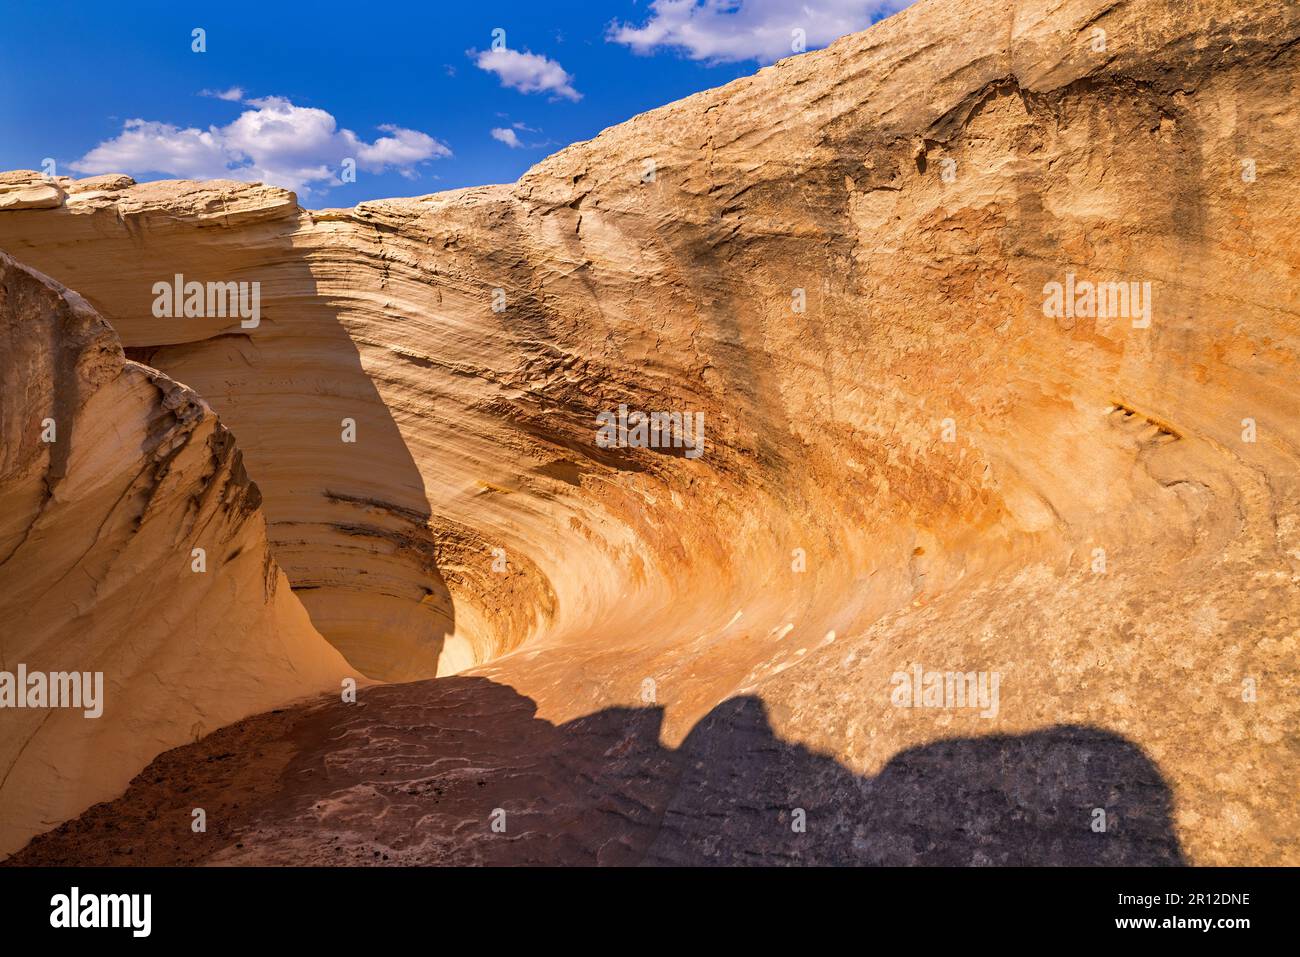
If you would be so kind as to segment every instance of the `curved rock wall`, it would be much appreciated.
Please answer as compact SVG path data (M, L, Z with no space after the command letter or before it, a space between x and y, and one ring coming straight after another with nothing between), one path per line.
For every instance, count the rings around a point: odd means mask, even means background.
M659 703L671 741L731 694L760 694L778 732L874 774L899 750L956 734L1029 733L1053 721L1103 727L1131 738L1171 781L1180 841L1197 862L1295 860L1294 817L1281 782L1294 779L1298 491L1297 284L1294 103L1300 15L1292 4L1126 2L922 3L861 34L631 120L545 160L515 183L309 213L281 191L232 183L119 185L0 215L0 246L78 288L107 315L139 357L200 391L231 425L264 492L272 546L318 629L366 674L396 680L475 667L538 701L540 715L558 722L614 704ZM149 319L149 288L172 275L263 282L261 326ZM919 663L928 671L997 671L1005 681L997 715L896 707L891 679ZM620 408L704 414L705 450L602 448L596 441L597 415ZM1117 283L1132 297L1117 316L1050 306L1050 284ZM1202 737L1231 742L1230 754L1206 756ZM356 420L357 442L339 441L341 419Z
M275 555L318 629L366 674L392 679L432 675L453 615L447 589L438 572L426 494L416 467L389 410L384 407L331 298L322 291L293 238L311 223L285 190L231 183L134 184L119 178L106 191L70 184L66 203L37 217L13 211L0 227L13 254L81 289L118 331L129 355L162 370L204 396L232 429L261 488ZM155 315L155 283L174 285L178 275L183 283L243 283L258 283L257 318ZM344 442L345 419L353 420L357 442Z
M152 369L125 359L114 333L82 298L0 255L0 496L0 669L10 685L0 696L0 853L10 853L36 834L117 793L155 755L251 714L339 685L350 670L339 654L320 638L269 552L257 486L249 479L231 435L196 394ZM82 707L53 707L53 673L93 674L78 693ZM21 672L42 679L12 686Z

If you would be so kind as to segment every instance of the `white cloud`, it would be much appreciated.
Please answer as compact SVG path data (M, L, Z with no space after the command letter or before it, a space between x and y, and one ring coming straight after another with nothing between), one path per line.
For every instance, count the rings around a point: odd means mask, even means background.
M359 141L350 130L342 130L342 135L355 143L358 162L362 168L372 172L380 172L386 167L392 166L405 173L413 171L415 165L426 160L451 156L451 150L443 144L425 133L388 124L377 127L380 131L389 134L369 144Z
M233 86L225 90L213 90L205 89L201 91L199 95L234 102L239 102L243 100L245 95L243 88L237 86Z
M205 132L195 128L181 129L168 124L129 118L118 136L98 145L83 157L69 165L73 170L88 174L107 172L149 173L158 172L192 179L232 178L233 174L229 164L234 160L223 145L219 130L214 127Z
M515 89L525 94L547 92L552 93L556 97L577 101L583 97L573 86L573 77L565 71L559 63L542 55L503 48L479 52L471 50L469 54L479 68L497 74L503 86Z
M640 27L614 21L606 39L632 47L635 52L645 54L661 49L679 49L692 59L716 62L731 62L752 59L766 64L793 54L793 30L803 29L808 49L823 47L839 37L864 29L877 19L907 6L912 0L808 0L796 6L787 0L653 0L650 18Z
M324 109L300 107L279 96L246 101L248 108L227 126L212 126L204 130L139 119L127 120L118 136L101 143L70 167L80 173L122 172L136 174L160 174L197 179L222 178L263 182L306 193L340 184L338 173L345 158L353 158L360 169L376 174L392 168L408 178L416 177L416 165L452 154L444 144L422 132L386 124L378 128L384 135L368 144L349 129L338 129L335 118Z
M509 128L494 128L490 131L492 137L512 148L522 148L524 145L519 139L515 129Z

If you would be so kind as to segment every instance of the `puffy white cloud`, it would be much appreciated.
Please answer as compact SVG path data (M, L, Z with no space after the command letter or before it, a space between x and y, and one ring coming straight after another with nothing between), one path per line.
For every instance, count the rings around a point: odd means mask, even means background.
M417 164L426 160L451 156L451 150L442 143L425 133L388 124L377 127L382 132L389 134L369 144L359 141L350 130L342 130L342 135L356 143L356 151L359 165L368 171L379 172L390 166L403 170L410 170Z
M793 54L794 30L803 30L807 49L825 46L837 38L867 28L871 23L908 5L912 0L807 0L797 5L785 0L653 0L651 17L641 26L613 22L606 38L643 54L666 48L680 50L692 59L719 62L731 62L752 59L766 64Z
M573 86L573 77L565 71L559 63L543 55L504 48L479 52L470 50L469 54L479 68L496 74L503 85L526 94L548 92L556 97L577 101L583 97Z
M101 143L70 167L81 173L123 172L135 174L163 174L186 178L225 178L268 183L307 193L340 184L338 173L345 159L354 159L358 168L376 174L392 168L412 179L419 164L452 154L444 144L424 133L391 125L378 127L384 135L368 143L349 130L338 128L335 118L323 109L296 106L283 96L248 100L247 107L232 123L203 130L138 119L127 120L118 136Z
M515 129L511 128L493 128L490 132L492 137L512 148L522 148L524 145L519 139Z
M73 170L88 174L107 172L147 173L152 172L168 173L181 178L250 178L243 176L234 177L230 164L234 160L225 148L219 130L214 127L205 132L195 128L181 129L173 125L129 118L118 136L99 144L79 160L69 164Z

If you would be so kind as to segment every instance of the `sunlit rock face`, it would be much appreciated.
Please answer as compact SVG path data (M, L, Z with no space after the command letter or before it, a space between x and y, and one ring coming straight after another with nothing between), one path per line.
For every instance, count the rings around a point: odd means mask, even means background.
M352 669L316 632L268 549L258 487L250 480L232 436L198 395L155 370L125 359L115 333L80 296L0 255L0 498L0 672L0 827L0 853L9 853L43 830L99 801L114 797L159 751L192 741L231 721L333 687ZM19 673L41 678L18 683Z
M119 179L100 189L70 193L66 204L40 220L18 213L1 228L15 254L83 290L115 326L129 355L164 371L204 395L234 432L262 492L276 557L317 628L362 671L385 679L432 675L451 622L451 606L437 564L425 490L393 417L383 404L340 317L340 306L319 285L294 237L311 223L286 190L231 183L172 183L137 186ZM242 298L208 310L208 285L234 283ZM193 304L185 292L191 282L203 288ZM357 442L343 442L349 419Z
M1199 864L1300 860L1288 783L1295 778L1300 411L1294 103L1300 14L1292 3L922 2L867 31L628 121L546 159L515 183L308 213L284 190L230 182L61 183L59 202L0 212L0 247L78 290L113 324L130 354L201 393L233 431L263 495L270 547L316 627L360 672L389 681L468 672L514 688L556 725L617 706L661 708L663 745L680 746L704 717L725 730L729 697L758 698L773 732L871 779L897 755L947 739L1012 736L1083 753L1092 732L1046 735L1045 727L1096 728L1130 743L1166 785L1179 854ZM261 283L259 319L158 317L155 284L184 281ZM703 416L702 442L628 447L597 430L621 410ZM1062 784L1060 828L1092 828L1097 810L1122 805L1111 783L1090 791ZM930 673L985 676L978 708L926 696ZM981 751L951 748L955 771ZM1000 862L981 848L956 863ZM672 825L694 842L690 813Z

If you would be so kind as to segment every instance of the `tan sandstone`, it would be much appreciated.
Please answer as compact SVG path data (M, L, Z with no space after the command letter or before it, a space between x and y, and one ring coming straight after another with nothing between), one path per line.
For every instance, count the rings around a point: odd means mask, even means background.
M247 715L331 688L352 670L317 633L268 550L258 488L248 477L233 438L199 396L155 370L125 359L113 331L82 298L0 254L0 493L5 503L0 524L0 670L44 673L103 672L98 708L20 709L0 710L0 854L14 851L30 837L120 791L153 756ZM194 549L203 549L204 572L196 572Z
M634 859L746 861L747 828L816 791L845 853L893 863L1008 863L994 842L957 843L994 820L981 795L1006 787L1000 813L1015 818L1016 790L984 766L978 746L951 751L943 820L921 827L901 816L863 833L849 797L957 741L1008 742L1058 815L1042 827L1086 835L1095 809L1122 806L1157 831L1166 819L1175 850L1117 862L1295 863L1300 553L1300 294L1294 161L1300 13L1292 2L926 0L862 33L640 116L545 159L516 182L311 213L283 189L231 182L104 183L47 208L0 213L0 248L76 289L111 322L130 355L197 391L233 431L263 495L270 547L316 627L362 673L389 682L461 673L469 714L485 678L535 702L536 719L575 735L610 708L655 709L654 742L701 767L729 768L725 729L760 726L845 771L820 790L798 762L757 781L683 778L678 791L645 799L667 816ZM152 285L178 274L199 281L260 281L262 320L154 318ZM704 413L706 451L599 448L595 416L619 408ZM998 712L896 707L893 677L913 667L1002 675ZM1047 317L1044 288L1077 279L1151 285L1150 317ZM226 858L300 860L352 828L317 819ZM899 809L930 787L919 770L897 787ZM1090 778L1088 754L1125 756ZM699 828L724 816L737 824L708 839ZM1048 838L1038 862L1072 859Z

